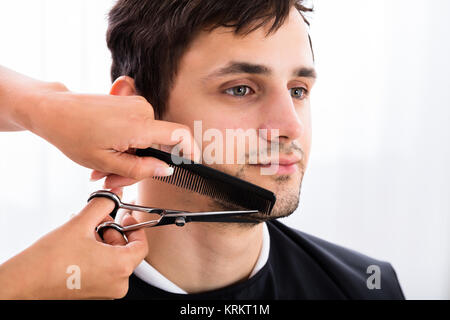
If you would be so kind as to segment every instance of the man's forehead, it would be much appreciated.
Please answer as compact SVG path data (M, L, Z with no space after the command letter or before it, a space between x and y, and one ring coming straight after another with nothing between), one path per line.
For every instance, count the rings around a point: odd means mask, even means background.
M218 41L227 41L239 43L244 43L252 41L270 41L271 38L287 33L295 37L295 35L300 36L306 39L308 38L308 26L299 12L294 7L279 28L270 32L272 27L273 21L270 21L256 29L252 29L252 25L247 26L247 28L242 30L240 33L236 33L234 28L219 26L212 29L206 29L198 33L194 39L193 43L205 44L205 42L211 43ZM253 24L257 24L256 20ZM252 30L251 32L247 32L248 30Z
M299 13L298 16L291 15L280 28L271 34L266 34L270 25L265 26L246 34L235 34L231 28L220 27L210 31L202 31L192 42L182 59L181 64L196 64L209 69L208 74L212 72L212 69L222 68L224 70L215 70L219 74L228 71L237 70L241 71L246 68L247 63L247 69L252 69L252 65L261 66L258 72L265 69L267 75L271 69L271 65L279 64L283 62L289 62L295 64L289 69L297 69L301 67L313 68L313 61L310 42L306 24ZM239 64L233 62L243 62Z

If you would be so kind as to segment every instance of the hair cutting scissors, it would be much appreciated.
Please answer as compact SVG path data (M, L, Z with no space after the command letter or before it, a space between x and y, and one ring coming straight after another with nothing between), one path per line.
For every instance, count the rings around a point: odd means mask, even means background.
M94 198L101 197L107 198L111 200L115 203L115 207L109 215L114 219L119 209L127 209L133 211L145 212L151 214L158 214L159 218L127 226L123 226L113 221L108 221L97 226L96 231L103 240L103 232L109 228L117 230L124 238L128 242L125 232L132 231L142 228L153 227L174 224L181 227L182 226L189 222L230 222L255 223L255 220L253 220L242 218L235 218L238 216L258 213L258 210L228 211L196 212L192 212L159 208L148 207L131 204L123 203L115 193L105 190L99 190L91 194L88 200L88 202Z

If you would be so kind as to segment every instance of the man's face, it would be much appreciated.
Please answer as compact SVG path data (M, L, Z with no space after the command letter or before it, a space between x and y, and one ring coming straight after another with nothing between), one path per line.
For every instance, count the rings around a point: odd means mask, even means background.
M186 124L194 132L194 121L201 120L203 133L210 129L218 129L226 138L226 129L253 129L260 141L265 141L269 150L277 138L279 145L279 163L277 172L269 175L261 174L261 164L250 164L249 155L262 150L250 145L250 139L246 144L246 160L244 164L240 163L220 163L208 164L212 167L270 190L276 194L277 201L270 218L285 216L291 214L298 206L301 184L309 156L311 140L311 127L309 93L314 83L313 59L305 23L299 13L293 9L284 24L276 32L267 36L267 27L258 29L244 36L235 35L231 29L219 28L209 32L204 32L197 36L182 58L170 93L164 120ZM236 145L230 150L223 141L223 155L232 153L237 154ZM202 151L206 148L212 141L202 141ZM261 134L260 128L270 130L267 136ZM271 134L270 129L278 129L278 134Z

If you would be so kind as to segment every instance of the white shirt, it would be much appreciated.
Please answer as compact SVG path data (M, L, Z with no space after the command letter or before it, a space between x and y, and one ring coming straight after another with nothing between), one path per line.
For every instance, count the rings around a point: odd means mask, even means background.
M139 278L145 282L153 286L168 292L173 293L183 294L187 294L187 292L176 285L165 277L158 271L146 261L144 259L133 272ZM269 256L270 244L270 237L266 223L263 223L263 235L262 246L259 257L249 277L250 278L256 274L267 262Z

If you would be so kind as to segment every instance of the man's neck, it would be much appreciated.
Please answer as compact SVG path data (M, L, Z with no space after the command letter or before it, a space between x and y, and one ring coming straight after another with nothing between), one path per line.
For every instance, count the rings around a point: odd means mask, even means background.
M200 223L196 222L187 224L182 228L172 225L146 229L149 251L145 260L149 263L163 275L178 286L189 293L202 292L219 288L248 279L259 256L262 244L262 223L251 227L220 223ZM205 197L190 193L170 185L153 180L145 180L139 184L138 204L148 206L190 211L194 212L218 210L220 208L213 208L210 202ZM143 216L137 215L138 221Z

